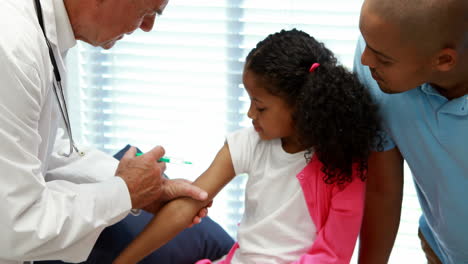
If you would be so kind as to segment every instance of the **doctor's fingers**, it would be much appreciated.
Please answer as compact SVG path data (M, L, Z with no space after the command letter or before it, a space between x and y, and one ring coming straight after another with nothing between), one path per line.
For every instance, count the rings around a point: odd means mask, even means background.
M165 172L166 168L166 163L164 162L155 162L155 165L161 170L161 174Z
M174 179L172 180L165 180L163 186L163 197L167 200L171 200L180 197L190 197L197 200L201 201L205 201L208 197L208 193L199 187L192 184L191 182L184 179Z
M124 159L128 159L133 158L136 154L136 148L132 146L125 152L125 153L123 157L121 158Z
M152 159L156 161L157 161L161 158L162 158L165 153L165 151L163 147L161 146L157 146L155 147L149 151L144 154Z

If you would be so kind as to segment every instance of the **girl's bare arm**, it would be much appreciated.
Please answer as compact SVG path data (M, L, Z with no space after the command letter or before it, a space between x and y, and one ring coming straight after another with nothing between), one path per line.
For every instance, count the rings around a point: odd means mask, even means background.
M163 245L173 238L180 232L192 223L193 218L197 215L200 210L208 205L208 204L214 197L228 182L234 178L235 174L228 145L225 143L210 166L193 184L207 191L209 197L206 201L202 202L189 198L179 198L168 203L160 210L142 232L137 237L120 255L114 262L114 264L124 264L135 263Z

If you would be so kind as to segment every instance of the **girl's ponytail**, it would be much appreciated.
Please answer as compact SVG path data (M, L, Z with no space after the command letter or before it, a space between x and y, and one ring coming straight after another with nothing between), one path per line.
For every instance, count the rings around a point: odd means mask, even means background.
M336 60L321 62L319 67L309 74L301 89L301 95L297 99L295 115L296 126L302 143L306 146L313 146L313 150L324 165L323 170L326 176L324 180L328 183L336 183L341 184L351 181L351 176L354 164L358 163L358 167L361 172L361 179L364 180L367 166L367 159L371 150L375 145L376 134L379 129L379 120L376 106L369 93L359 82L356 76L340 65L336 65Z

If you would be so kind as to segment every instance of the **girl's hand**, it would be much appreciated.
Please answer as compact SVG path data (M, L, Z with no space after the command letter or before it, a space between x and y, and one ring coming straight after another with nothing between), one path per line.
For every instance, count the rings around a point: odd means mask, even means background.
M208 214L208 208L212 206L213 201L209 201L211 202L207 205L207 207L201 209L199 212L197 216L195 216L192 222L193 223L189 225L189 228L193 227L194 225L199 224L202 220L202 218L206 217Z

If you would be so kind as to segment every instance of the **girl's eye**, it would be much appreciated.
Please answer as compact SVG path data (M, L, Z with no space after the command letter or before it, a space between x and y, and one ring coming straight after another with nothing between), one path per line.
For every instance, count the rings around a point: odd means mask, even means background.
M258 108L257 106L256 110L259 112L261 112L265 111L266 108Z

